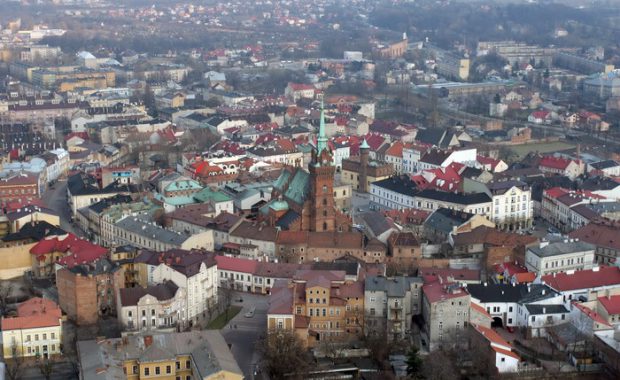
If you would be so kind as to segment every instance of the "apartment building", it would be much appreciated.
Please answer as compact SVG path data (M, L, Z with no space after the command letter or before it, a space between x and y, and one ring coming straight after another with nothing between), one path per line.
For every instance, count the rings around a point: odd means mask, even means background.
M121 338L104 339L81 341L77 343L80 377L84 379L97 379L110 380L124 378L131 380L142 380L155 378L189 380L242 380L244 376L224 339L219 331L207 330L176 333L145 335L133 335Z
M592 244L577 240L569 239L563 241L552 243L541 243L539 247L529 247L526 252L525 259L525 264L528 271L535 272L542 276L549 274L579 270L585 270L593 268L595 261L595 253L596 247Z
M366 334L385 334L388 340L401 340L406 338L411 330L412 317L421 313L422 290L423 280L418 277L395 277L391 278L380 276L369 276L365 278L364 289L364 305Z
M345 271L312 270L298 270L292 280L278 280L271 290L270 303L267 319L267 330L292 329L302 338L307 346L313 347L323 340L344 341L357 338L364 331L364 284L360 281L347 281Z
M422 303L422 315L424 322L424 326L422 330L422 337L428 344L429 350L433 351L445 345L450 347L454 345L460 336L464 333L464 329L469 321L469 315L471 300L470 295L458 284L454 283L450 284L444 283L440 280L427 284L422 287L423 294Z
M186 307L186 290L177 286L173 281L166 281L162 283L145 287L124 288L120 289L119 301L120 303L117 307L117 312L118 318L125 331L165 331L170 332L174 331L178 328L182 329L188 327L185 313Z
M156 264L150 275L151 285L171 281L186 292L186 301L185 316L181 315L181 320L185 319L191 325L205 318L205 311L217 304L218 275L216 262L213 254L203 251L194 251L174 250L152 255L148 261L150 265Z
M62 311L56 303L48 299L36 297L21 303L17 306L16 317L3 317L1 321L4 358L27 357L39 356L45 358L61 354L62 332Z

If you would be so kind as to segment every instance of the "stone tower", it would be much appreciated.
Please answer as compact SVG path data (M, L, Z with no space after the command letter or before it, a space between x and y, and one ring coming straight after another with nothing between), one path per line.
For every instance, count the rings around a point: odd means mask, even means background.
M316 147L312 154L312 160L309 166L311 192L309 197L310 207L310 214L309 231L335 231L336 227L336 217L333 192L335 169L332 163L332 155L328 147L328 140L325 134L325 125L323 104L321 104L320 124Z
M368 182L367 180L369 156L370 147L365 138L360 146L360 163L358 177L358 190L361 192L368 192L367 184Z

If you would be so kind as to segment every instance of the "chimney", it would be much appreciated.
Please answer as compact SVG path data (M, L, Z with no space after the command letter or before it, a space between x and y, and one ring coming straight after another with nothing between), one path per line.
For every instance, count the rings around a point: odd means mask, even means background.
M149 348L151 344L152 346L153 341L153 339L152 335L146 335L148 336L144 336L144 343L145 347Z

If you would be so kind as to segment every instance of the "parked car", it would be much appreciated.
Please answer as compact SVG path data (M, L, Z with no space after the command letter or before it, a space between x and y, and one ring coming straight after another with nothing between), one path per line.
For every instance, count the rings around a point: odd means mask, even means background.
M255 310L257 308L253 307L249 310L249 311L244 314L244 317L247 318L252 318L254 316Z

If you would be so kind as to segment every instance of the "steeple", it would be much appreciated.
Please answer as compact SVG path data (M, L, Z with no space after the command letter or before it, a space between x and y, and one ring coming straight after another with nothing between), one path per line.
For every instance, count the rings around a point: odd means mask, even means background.
M328 141L327 137L325 133L325 124L324 109L323 100L321 100L319 133L317 139L317 156L320 156L321 152L326 149L327 149L327 141Z

